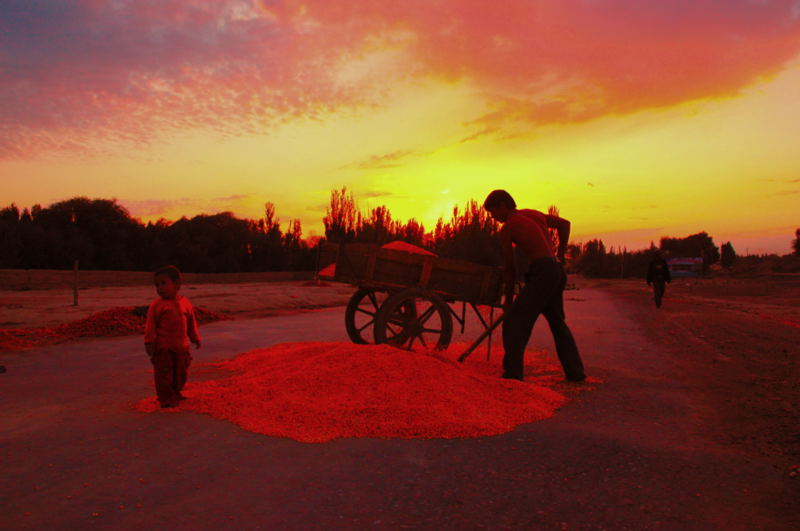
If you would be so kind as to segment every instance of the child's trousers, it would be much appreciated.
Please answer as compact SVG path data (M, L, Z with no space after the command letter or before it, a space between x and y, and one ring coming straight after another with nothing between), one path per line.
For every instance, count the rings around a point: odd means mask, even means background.
M180 391L183 389L187 379L188 369L191 359L189 352L170 349L157 349L152 360L154 368L154 377L156 390L159 401L161 405L173 405L177 404L181 395Z

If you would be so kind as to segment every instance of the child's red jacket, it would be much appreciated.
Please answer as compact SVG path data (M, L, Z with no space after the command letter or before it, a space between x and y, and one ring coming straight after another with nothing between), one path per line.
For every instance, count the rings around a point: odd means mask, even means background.
M167 299L159 298L153 301L149 307L147 314L144 339L145 343L153 343L156 349L169 349L183 351L188 351L190 338L193 342L199 342L200 338L193 308L190 302L184 297L177 295L175 299Z

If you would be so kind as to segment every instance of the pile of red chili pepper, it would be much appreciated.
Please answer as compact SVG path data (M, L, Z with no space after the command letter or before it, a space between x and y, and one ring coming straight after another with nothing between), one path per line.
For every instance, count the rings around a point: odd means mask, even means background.
M65 342L84 337L112 337L144 333L147 306L128 307L117 307L93 314L82 319L52 327L45 327L10 329L0 329L0 350L16 350ZM200 307L195 307L195 315L199 324L231 318Z
M558 366L547 356L530 356L525 382L500 379L499 356L491 362L476 360L462 364L454 361L464 346L457 346L443 353L410 352L383 345L356 345L348 343L307 342L283 344L247 352L227 361L199 366L229 372L226 377L199 382L191 380L183 392L188 398L176 411L191 410L230 421L249 431L274 436L288 437L303 442L323 442L338 438L366 437L387 438L461 438L494 435L510 431L518 425L550 417L567 399L552 382L563 379ZM154 397L137 403L139 411L156 411L158 407Z

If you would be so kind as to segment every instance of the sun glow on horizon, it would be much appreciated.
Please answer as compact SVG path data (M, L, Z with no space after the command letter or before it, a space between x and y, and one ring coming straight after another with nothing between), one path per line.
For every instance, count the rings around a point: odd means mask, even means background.
M347 186L364 212L384 204L396 220L417 219L429 230L471 199L481 202L492 188L509 189L521 206L545 210L553 204L573 223L573 241L602 238L607 245L643 248L652 240L706 231L719 243L728 241L754 252L788 252L796 221L800 168L794 144L800 133L800 29L784 2L759 5L735 1L725 9L684 13L696 26L686 27L667 10L645 4L615 9L598 5L569 6L549 1L533 4L514 0L487 12L484 0L471 0L434 9L415 0L399 5L365 5L348 0L263 3L256 1L203 7L206 18L187 19L181 2L122 20L102 6L80 7L67 20L43 5L34 22L26 12L10 10L5 14L12 54L20 61L18 80L0 76L0 88L13 104L0 111L6 137L0 141L1 206L46 204L76 196L115 198L143 222L228 211L243 218L260 219L266 202L272 202L284 228L292 218L301 220L305 235L320 235L331 190ZM109 53L83 55L63 41L58 63L54 43L33 43L14 29L18 20L47 25L57 36L59 19L80 29L91 16L104 17L120 36L109 41ZM156 60L126 46L139 41L154 50L165 44L148 40L156 18L170 47ZM80 72L98 72L95 78L59 75L73 62ZM41 91L38 103L19 89L36 81ZM638 38L641 47L619 46ZM674 40L676 28L686 38Z

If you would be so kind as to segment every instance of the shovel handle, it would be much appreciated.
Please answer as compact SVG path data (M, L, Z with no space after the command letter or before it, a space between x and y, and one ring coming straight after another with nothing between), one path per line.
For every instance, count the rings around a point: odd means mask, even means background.
M476 349L478 345L484 341L497 327L503 320L506 314L503 314L486 329L461 355L458 359L459 362L464 362L469 355Z

